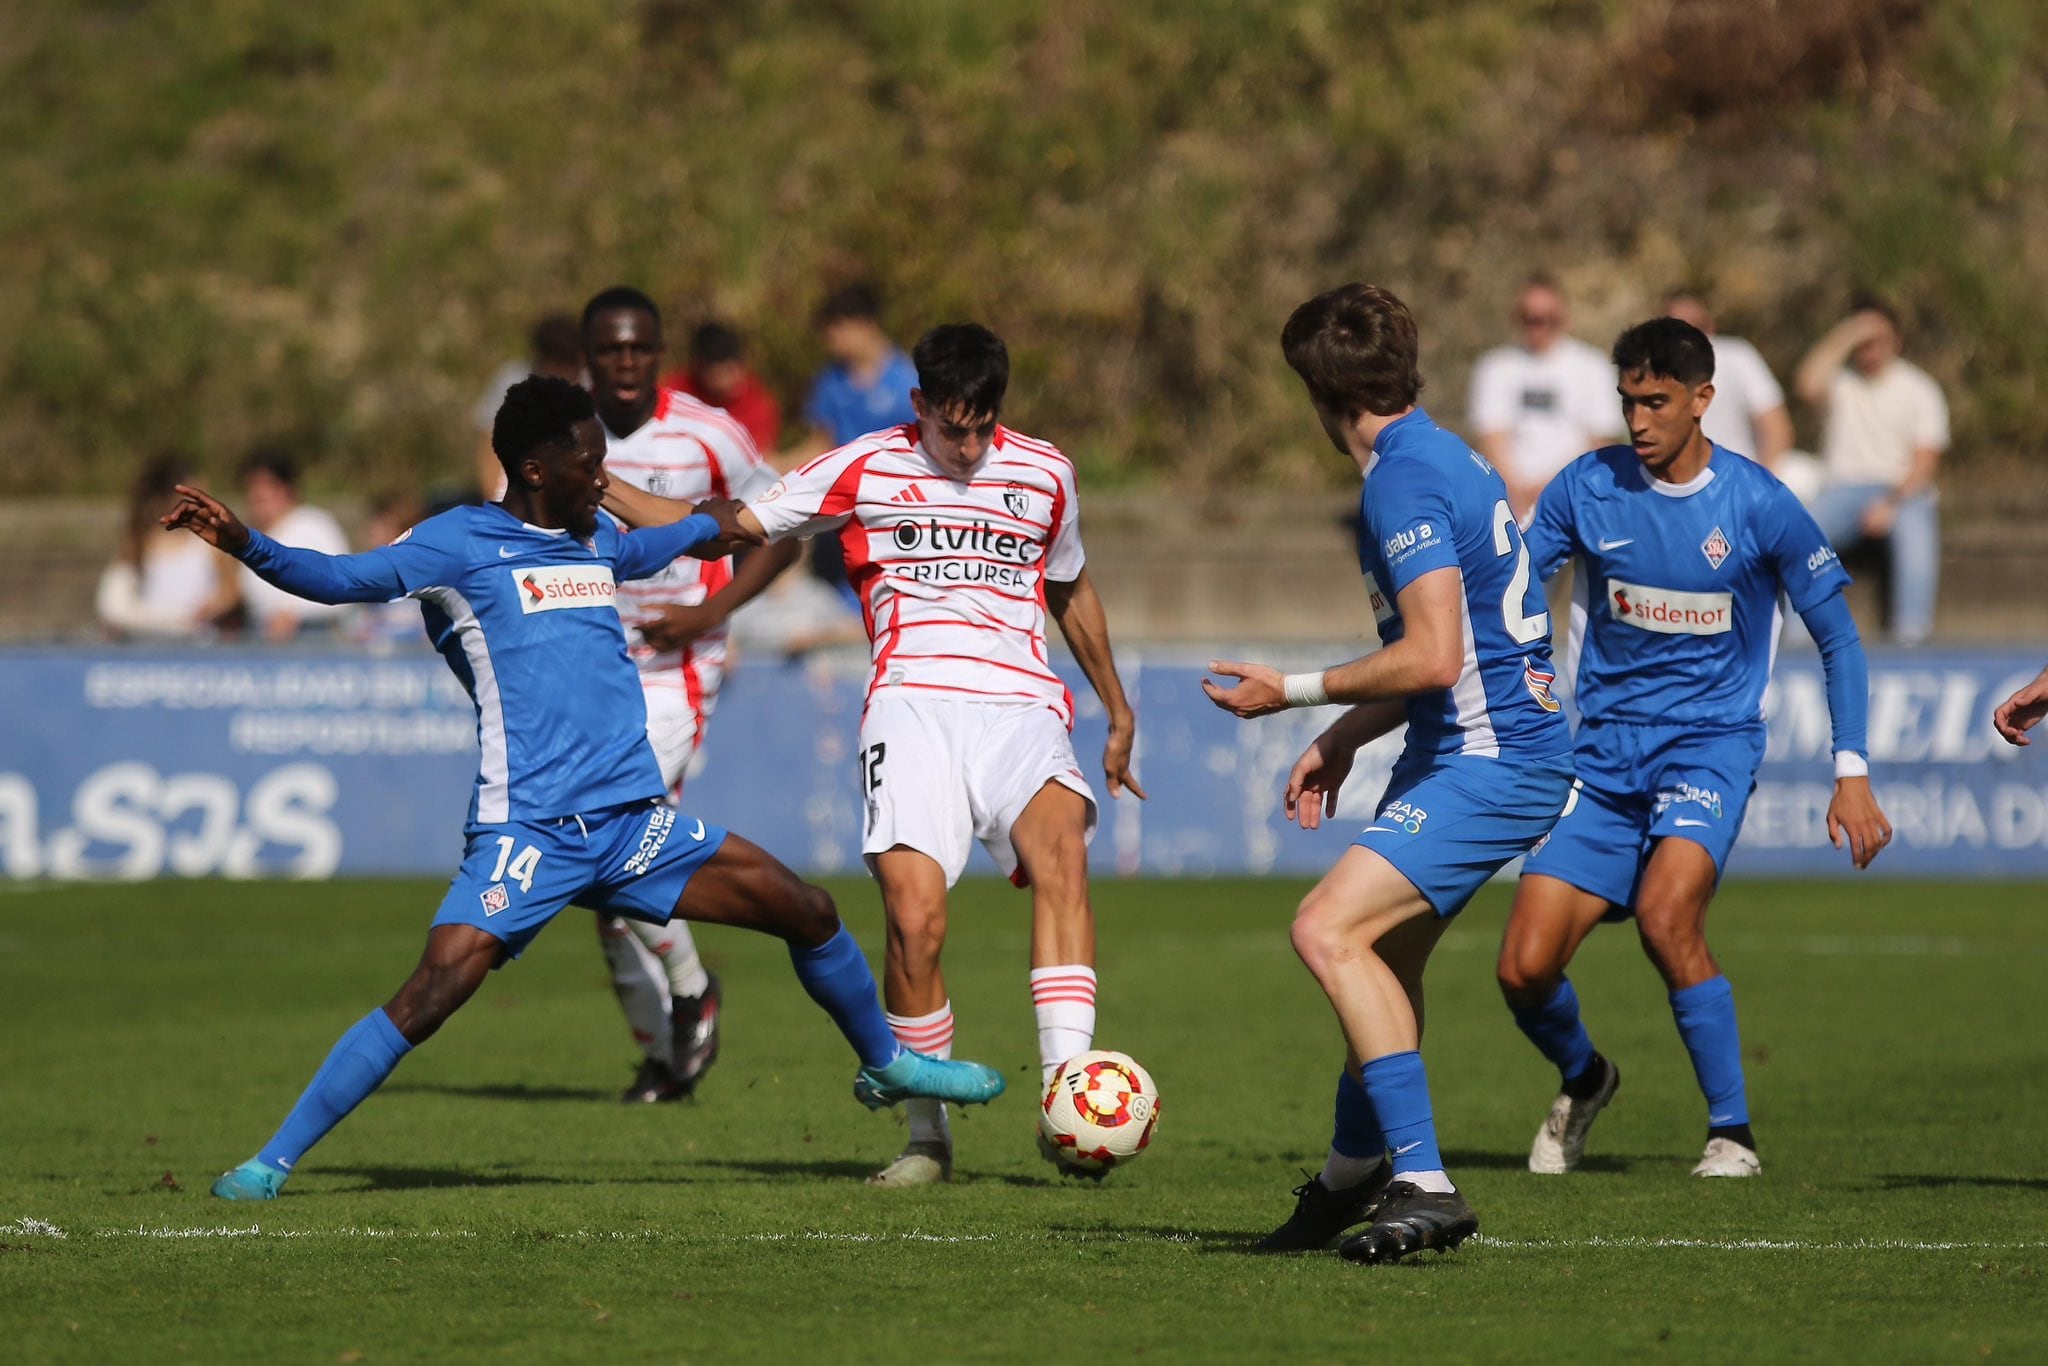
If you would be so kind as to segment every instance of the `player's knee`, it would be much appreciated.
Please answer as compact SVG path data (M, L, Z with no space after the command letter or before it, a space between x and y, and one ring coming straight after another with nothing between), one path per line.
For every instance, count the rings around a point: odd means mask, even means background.
M1317 893L1313 892L1300 903L1290 930L1291 942L1297 954L1310 971L1320 977L1342 947L1330 906Z
M834 900L826 890L813 884L803 883L797 901L798 919L793 927L793 937L808 945L815 946L826 942L839 933L841 922Z
M1497 963L1497 982L1505 998L1512 1004L1539 1003L1553 992L1562 974L1562 968L1528 946L1505 944Z
M889 907L889 934L906 960L913 963L936 959L944 942L946 927L946 915L943 903L932 903L917 898Z
M1693 917L1653 905L1639 908L1637 917L1639 936L1646 955L1668 981L1692 975L1697 965L1709 957L1704 935Z

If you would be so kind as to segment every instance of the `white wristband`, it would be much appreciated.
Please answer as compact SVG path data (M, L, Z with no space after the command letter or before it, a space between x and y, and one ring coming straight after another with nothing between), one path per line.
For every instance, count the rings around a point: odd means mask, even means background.
M1324 684L1324 671L1310 673L1290 674L1283 677L1283 692L1288 705L1293 708L1328 705L1329 699Z
M1852 751L1838 751L1834 753L1835 775L1838 780L1848 778L1867 778L1869 774L1869 766L1866 756Z

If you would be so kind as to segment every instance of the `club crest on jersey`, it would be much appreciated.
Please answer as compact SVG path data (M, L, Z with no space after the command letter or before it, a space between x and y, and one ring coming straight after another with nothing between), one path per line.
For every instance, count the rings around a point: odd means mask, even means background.
M667 470L655 470L649 474L645 491L658 496L667 496L670 491L672 481Z
M1543 710L1554 713L1560 711L1560 704L1551 691L1555 678L1555 672L1537 669L1535 662L1531 660L1525 666L1525 685L1532 697Z
M1029 506L1026 491L1020 483L1010 482L1004 487L1003 502L1010 515L1019 519L1024 518Z
M1721 528L1716 526L1700 547L1712 567L1718 569L1732 552L1732 547Z

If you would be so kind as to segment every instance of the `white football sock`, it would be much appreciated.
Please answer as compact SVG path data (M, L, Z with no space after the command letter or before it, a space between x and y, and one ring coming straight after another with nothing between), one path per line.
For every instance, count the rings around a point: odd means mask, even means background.
M1344 1155L1331 1148L1320 1176L1321 1184L1328 1190L1337 1191L1349 1189L1361 1183L1377 1169L1384 1160L1384 1155L1367 1158L1357 1158Z
M1422 1191L1432 1193L1450 1193L1455 1191L1456 1187L1443 1169L1397 1173L1394 1179L1398 1182L1408 1182Z
M665 1065L672 1064L670 984L661 961L631 932L630 923L618 917L597 917L601 945L611 970L613 990L635 1038L646 1056Z
M650 950L660 962L669 986L670 995L687 999L701 996L708 989L709 979L687 924L680 920L672 920L668 925L658 925L637 921L626 922L635 937Z
M948 1000L939 1010L921 1016L907 1017L888 1014L885 1019L900 1043L913 1051L942 1059L951 1059L955 1020ZM904 1102L911 1143L939 1143L951 1148L950 1128L944 1102L929 1098L913 1098Z
M1049 1084L1054 1072L1063 1061L1090 1050L1096 1021L1097 977L1092 967L1080 964L1035 968L1030 971L1030 983L1039 1037L1043 1084Z

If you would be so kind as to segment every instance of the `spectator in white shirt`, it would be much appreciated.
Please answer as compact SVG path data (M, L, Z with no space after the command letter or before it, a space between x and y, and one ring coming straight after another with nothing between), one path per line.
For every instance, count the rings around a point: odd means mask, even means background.
M175 484L191 481L189 471L174 457L159 457L144 465L132 488L120 551L103 572L97 588L96 607L101 624L116 636L131 639L177 640L197 638L207 633L215 616L233 605L233 587L228 575L236 566L228 557L192 537L167 535L157 520L176 502Z
M1468 415L1478 449L1502 473L1516 517L1526 525L1538 494L1559 469L1584 452L1622 434L1615 369L1603 352L1568 335L1569 311L1561 289L1547 277L1533 276L1522 286L1512 318L1521 331L1521 342L1485 352L1472 373Z
M245 459L241 468L244 521L284 545L338 556L350 553L350 544L338 521L325 510L300 502L297 465L289 455L274 449L258 449ZM240 567L236 578L250 633L272 642L288 641L307 631L332 630L342 623L348 608L315 603L292 595L263 581L246 567Z
M1891 559L1891 636L1900 643L1917 644L1931 635L1939 574L1940 545L1935 478L1950 437L1948 407L1939 385L1924 371L1901 358L1903 335L1896 313L1879 300L1862 300L1810 350L1798 368L1794 383L1801 398L1825 413L1822 458L1828 482L1812 512L1831 545L1843 551L1864 540L1884 542Z
M1714 352L1713 399L1700 425L1712 442L1750 457L1783 477L1781 459L1791 448L1795 434L1782 391L1767 362L1753 345L1742 338L1717 334L1712 314L1701 294L1684 289L1667 296L1665 314L1691 324L1711 339Z

